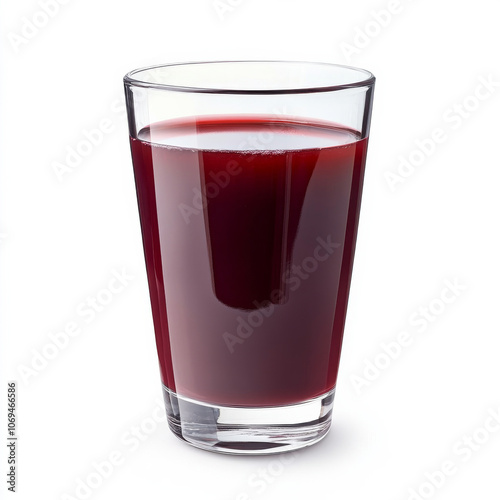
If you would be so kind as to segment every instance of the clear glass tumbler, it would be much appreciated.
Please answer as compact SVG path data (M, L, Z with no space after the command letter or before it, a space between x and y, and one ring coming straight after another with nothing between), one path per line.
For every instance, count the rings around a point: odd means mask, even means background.
M356 238L375 78L365 70L323 63L263 61L236 61L162 65L133 71L124 77L132 154L151 302L168 422L175 435L199 448L231 454L267 454L297 449L318 442L329 429L343 333Z

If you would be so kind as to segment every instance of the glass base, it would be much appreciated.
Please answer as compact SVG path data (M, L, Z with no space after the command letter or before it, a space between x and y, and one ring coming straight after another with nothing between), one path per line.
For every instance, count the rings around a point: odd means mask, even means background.
M228 454L261 455L286 452L309 446L321 440L327 433L330 427L335 389L319 397L292 405L272 407L240 407L218 406L181 397L163 385L169 427L177 437L196 447L210 451Z

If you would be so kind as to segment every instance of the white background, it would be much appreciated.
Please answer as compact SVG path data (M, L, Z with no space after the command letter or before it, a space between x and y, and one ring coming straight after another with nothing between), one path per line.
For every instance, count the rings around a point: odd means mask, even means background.
M47 22L37 0L1 1L1 144L0 215L2 364L0 437L6 436L6 380L18 381L18 499L83 499L86 488L77 489L80 480L93 483L87 498L196 498L232 500L284 498L409 499L414 488L421 498L452 499L499 498L500 433L488 415L500 411L499 252L499 168L498 143L500 103L498 4L492 0L477 0L466 5L452 0L403 0L382 28L373 14L396 4L385 1L261 0L222 1L219 13L211 0L176 0L131 2L66 0ZM326 61L365 67L378 77L356 258L332 430L322 443L282 459L278 457L230 457L199 451L175 439L164 421L156 423L160 386L124 112L121 103L123 75L131 69L157 63L197 60L258 58ZM52 167L106 118L112 129L79 165L59 180ZM89 322L77 312L78 305L106 287L114 269L134 276L122 292ZM406 331L413 341L357 391L355 384L369 362L385 363L381 344L390 342ZM69 322L76 322L80 333L55 355L48 335L63 331ZM412 155L418 164L392 191L386 176ZM415 141L429 139L438 127L447 137L422 162ZM444 307L439 298L447 279L467 288ZM440 479L440 488L423 484L446 461L454 463L453 474ZM122 457L109 476L100 481L93 464L110 458ZM482 78L497 82L480 101L472 97ZM415 326L415 314L431 303L437 314ZM6 441L1 443L1 477L6 478ZM130 434L141 425L143 442L133 441ZM465 100L468 117L456 118ZM31 30L24 19L46 25ZM1 492L12 496L2 478ZM37 358L44 349L53 359ZM360 30L371 33L363 41Z

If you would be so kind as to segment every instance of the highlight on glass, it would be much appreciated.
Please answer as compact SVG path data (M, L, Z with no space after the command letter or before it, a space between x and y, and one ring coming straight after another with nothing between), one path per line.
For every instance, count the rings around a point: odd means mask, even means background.
M173 64L134 70L124 77L133 164L156 341L169 426L176 436L199 448L230 454L256 454L279 453L311 445L324 437L330 426L354 255L370 123L375 78L366 70L324 63L273 61L235 61Z

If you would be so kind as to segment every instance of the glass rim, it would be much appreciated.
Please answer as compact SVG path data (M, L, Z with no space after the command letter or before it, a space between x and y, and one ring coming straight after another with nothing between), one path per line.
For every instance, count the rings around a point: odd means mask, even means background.
M375 77L370 71L356 67L332 63L290 60L211 60L161 64L134 69L126 74L123 79L125 86L191 93L219 94L262 95L302 94L330 92L363 87L373 87L375 83ZM348 70L359 74L360 78L350 82L328 85L306 86L299 86L291 88L247 89L243 88L219 87L179 85L168 83L162 83L147 81L136 77L139 73L166 68L200 65L231 64L247 64L292 64L318 66Z

